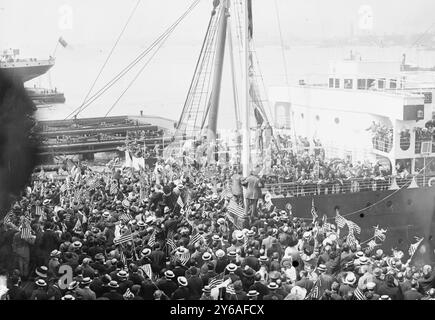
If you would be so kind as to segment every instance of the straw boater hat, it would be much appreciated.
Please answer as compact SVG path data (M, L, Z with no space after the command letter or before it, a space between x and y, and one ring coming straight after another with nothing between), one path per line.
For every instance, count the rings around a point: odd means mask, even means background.
M114 280L113 280L111 281L110 281L108 286L111 288L119 288L118 282Z
M77 299L73 296L69 294L68 294L64 296L60 299L63 300L75 300Z
M142 250L141 255L144 257L146 257L150 255L151 254L151 250L150 248L146 248Z
M201 290L205 293L211 293L211 289L210 286L207 285Z
M164 274L167 280L168 279L173 279L175 276L176 275L172 272L174 271L168 270L164 272Z
M218 249L215 254L217 258L221 258L225 256L225 251L221 249Z
M187 280L184 276L181 276L177 278L177 282L180 283L178 284L184 287L186 287L188 285L188 281Z
M39 268L38 266L35 272L39 277L43 278L47 278L48 272L48 268L45 266L40 266Z
M204 261L208 261L210 260L212 256L209 252L205 252L202 256L202 258Z
M249 290L249 292L247 294L248 297L255 297L259 295L258 291L254 290Z
M227 265L226 269L230 272L235 272L237 269L237 265L236 265L232 263L231 263Z
M42 279L40 279L36 281L35 284L39 287L43 287L47 286L47 283Z
M270 282L272 283L269 283L267 287L271 290L275 290L278 289L279 286L274 282Z
M350 285L351 285L355 284L356 280L355 274L352 272L348 272L344 280L343 279L343 283Z
M83 285L88 285L92 282L90 277L86 277L84 278L79 282Z

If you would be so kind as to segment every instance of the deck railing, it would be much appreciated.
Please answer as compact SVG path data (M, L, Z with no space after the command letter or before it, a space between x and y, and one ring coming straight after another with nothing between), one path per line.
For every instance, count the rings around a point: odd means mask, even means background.
M278 183L272 184L270 183L265 185L263 192L270 192L273 197L281 196L288 197L310 196L315 195L340 194L361 192L370 191L379 191L414 186L413 179L414 179L417 187L435 186L435 173L428 175L411 175L405 178L389 176L390 177L376 178L353 178L345 180L324 181L312 182L313 181L301 182Z

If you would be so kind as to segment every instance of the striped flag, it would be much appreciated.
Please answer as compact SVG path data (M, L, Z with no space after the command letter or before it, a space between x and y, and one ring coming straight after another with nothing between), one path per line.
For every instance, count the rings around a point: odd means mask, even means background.
M270 211L272 209L273 203L270 201L269 201L265 203L265 207L267 211Z
M311 214L313 218L313 224L314 222L318 217L314 204L314 199L312 199Z
M319 285L319 281L321 280L317 280L309 294L305 297L305 300L318 300L320 295Z
M32 238L31 229L30 225L27 223L23 223L22 225L21 232L21 236L20 234L21 239L26 240L28 240Z
M150 237L148 242L148 246L152 248L153 248L156 242L155 240L156 238L156 230L153 230L153 232Z
M123 223L127 223L133 219L131 215L127 213L123 213L119 216L119 220L125 222Z
M182 208L184 207L184 203L181 196L179 196L177 200L177 204Z
M378 245L375 240L372 240L368 242L368 247L371 251L372 250Z
M354 291L354 296L355 296L357 300L367 300L367 299L364 294L360 289L358 286L357 287Z
M231 188L225 188L221 193L221 199L224 199L228 197L228 196L232 196L233 195L230 189Z
M232 295L235 295L236 293L234 287L234 285L233 284L229 284L226 289L226 292Z
M114 195L118 193L118 188L117 184L113 183L112 183L110 187L110 194Z
M244 218L245 217L245 213L243 208L236 203L234 199L231 199L228 206L228 212L235 215L240 218Z
M12 219L12 215L10 211L5 217L4 219L4 223L5 225L12 224L13 224Z
M336 225L337 223L338 228L342 229L347 223L347 220L337 212L336 216L335 217Z
M375 227L374 237L378 239L383 242L384 240L385 242L386 236L385 234L387 230L381 229L380 230L378 226Z
M101 180L97 178L95 178L95 179L91 181L90 186L91 189L96 189L100 187L101 185Z
M244 242L243 247L246 252L249 242L248 238L246 235L244 238Z
M194 245L198 242L205 239L204 238L201 233L196 233L190 240L188 244L188 246Z
M357 239L355 237L354 233L349 231L349 233L347 237L346 242L349 246L352 246L357 245Z
M182 265L186 265L190 260L190 253L187 249L184 253L182 253L180 257L180 262L181 260Z
M113 243L116 245L125 244L123 243L132 242L133 240L133 234L130 232L127 233L118 238L113 240Z
M415 243L410 245L409 252L410 257L414 257L413 256L417 250L424 238L425 237L421 238L418 238L416 237L417 242Z
M349 220L347 220L347 224L349 229L349 232L354 233L355 230L357 234L360 234L361 232L361 228L355 223Z
M60 187L60 192L63 193L67 190L67 186L65 183L61 185L63 186Z
M210 287L212 289L222 284L223 282L223 280L219 274L218 276L217 276L213 278L209 279L209 284L208 284Z
M168 233L167 238L167 244L172 252L174 250L176 249L176 245L174 240L173 237L173 231L172 231Z
M40 206L36 206L35 211L35 215L40 216L42 216L44 213L44 211L42 207Z

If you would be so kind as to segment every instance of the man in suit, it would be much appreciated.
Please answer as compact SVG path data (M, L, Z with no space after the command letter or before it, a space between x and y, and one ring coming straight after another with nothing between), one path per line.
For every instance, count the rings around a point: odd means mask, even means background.
M11 277L11 283L12 287L9 290L7 294L8 294L9 300L25 300L27 299L26 295L24 291L21 287L21 281L19 277L18 276L15 276Z
M259 172L258 166L256 171L252 170L250 175L246 178L242 178L242 185L246 188L245 193L245 214L253 218L257 218L257 206L258 200L262 195L262 190L263 184L262 180L258 177L257 172Z

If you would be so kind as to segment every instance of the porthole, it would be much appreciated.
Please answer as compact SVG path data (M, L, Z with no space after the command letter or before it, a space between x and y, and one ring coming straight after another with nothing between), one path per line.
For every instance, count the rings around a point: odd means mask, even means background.
M337 116L334 120L335 123L338 124L339 124L340 120Z
M317 116L315 117L318 122L320 119L319 115L315 115Z

